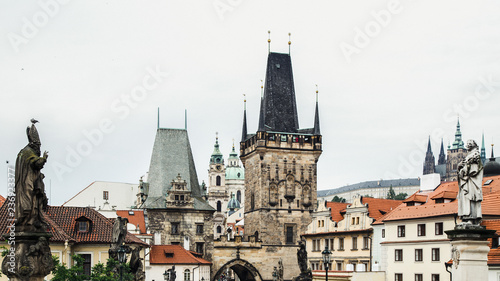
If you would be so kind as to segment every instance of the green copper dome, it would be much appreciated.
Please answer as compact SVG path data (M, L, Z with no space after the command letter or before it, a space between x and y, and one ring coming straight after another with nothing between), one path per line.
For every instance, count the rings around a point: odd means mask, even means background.
M240 167L227 167L226 170L225 179L228 180L235 180L239 179L244 180L245 177L244 172L244 168Z

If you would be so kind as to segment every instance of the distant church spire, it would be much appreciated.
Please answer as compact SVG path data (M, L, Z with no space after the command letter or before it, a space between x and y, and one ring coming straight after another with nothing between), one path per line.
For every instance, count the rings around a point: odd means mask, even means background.
M455 134L455 139L453 143L452 144L451 149L454 149L465 148L464 145L464 143L462 139L462 135L460 130L460 126L459 117L457 120L457 128Z
M491 144L492 149L491 150L491 154L490 161L495 161L494 152L493 150L494 144Z
M219 148L218 137L218 132L216 132L216 141L214 145L214 150L211 156L210 163L213 164L222 164L223 162L223 156Z
M446 164L446 156L444 152L443 138L442 140L441 138L441 145L438 161L438 165Z
M244 109L243 124L242 133L242 137L241 141L244 142L246 140L247 136L247 128L246 111L246 97L244 100Z
M315 115L314 122L313 135L320 135L320 127L319 114L318 97L318 87L316 84L316 102Z
M429 174L431 174L435 172L435 159L433 154L432 153L431 145L430 141L430 137L429 135L428 146L423 169L423 173L424 175Z
M485 145L484 140L484 131L482 134L482 143L480 157L484 166L486 159Z

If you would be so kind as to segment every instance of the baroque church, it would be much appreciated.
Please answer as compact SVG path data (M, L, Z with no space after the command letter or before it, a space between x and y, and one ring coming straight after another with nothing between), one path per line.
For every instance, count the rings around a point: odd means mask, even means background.
M435 163L435 159L433 154L429 137L428 145L423 167L423 175L435 173L439 173L442 181L457 181L457 169L460 162L464 159L467 154L467 148L464 146L459 119L456 126L455 138L452 144L448 145L446 157L444 151L443 140L441 140L441 146L437 166ZM480 156L485 170L484 176L497 175L497 168L500 164L496 162L493 150L493 143L492 145L491 156L488 162L486 162L486 153L484 139L484 133L482 139Z
M322 152L322 143L317 98L313 128L300 129L298 118L291 59L290 54L269 52L267 63L264 91L261 101L258 127L256 133L248 133L246 107L244 111L240 156L245 172L244 213L245 226L244 235L235 235L230 241L224 236L214 242L213 267L213 280L217 280L221 275L231 269L242 280L272 280L273 269L281 259L285 270L283 278L288 281L300 273L297 263L297 251L300 246L301 234L305 233L312 220L312 212L316 206L317 196L317 163Z

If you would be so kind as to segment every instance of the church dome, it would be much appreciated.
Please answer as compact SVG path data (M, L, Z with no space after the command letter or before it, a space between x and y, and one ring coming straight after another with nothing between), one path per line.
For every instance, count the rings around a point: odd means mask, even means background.
M237 180L239 179L244 180L245 175L244 174L244 168L240 167L228 167L227 169L226 167L226 172L225 179L228 180Z
M489 160L484 166L484 172L483 176L486 177L491 176L500 175L500 163L495 161L495 158L490 158L490 162Z
M231 210L236 209L240 209L240 202L236 199L234 194L232 194L232 197L228 203L228 204L227 208Z

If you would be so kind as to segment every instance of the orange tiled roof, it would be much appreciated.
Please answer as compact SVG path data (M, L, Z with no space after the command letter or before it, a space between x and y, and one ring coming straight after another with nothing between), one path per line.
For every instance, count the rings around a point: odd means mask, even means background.
M456 199L457 195L457 192L449 190L444 190L435 195L431 197L432 200L439 199L449 199L451 200Z
M407 198L408 199L403 200L404 203L411 202L425 203L427 200L428 195L415 193L414 194Z
M150 253L150 263L153 264L198 264L211 265L212 263L201 258L199 254L189 251L185 250L182 246L178 245L152 245Z
M4 205L3 204L6 200L1 194L0 196L0 205Z
M402 204L402 201L398 200L382 199L378 198L362 197L362 203L364 204L368 204L368 215L375 220L376 220L392 210L401 204Z
M438 216L453 215L457 213L458 208L456 200L448 203L437 203L433 200L430 200L423 204L418 206L405 206L405 204L400 205L386 216L382 221L390 221ZM500 215L500 208L497 207L500 202L500 176L493 176L483 178L483 197L482 209L483 215ZM442 182L435 190L426 192L418 192L411 196L424 195L428 196L431 198L445 194L449 197L453 193L458 193L458 182ZM488 180L493 180L490 184L486 186L484 184ZM378 220L375 224L379 224Z
M117 215L123 218L127 218L129 223L133 224L134 226L138 226L139 229L141 234L145 234L146 232L146 228L144 215L144 211L140 210L119 210L115 212L117 213ZM129 213L133 211L133 214Z
M342 220L343 218L343 214L341 213L345 212L345 208L349 205L348 203L330 202L326 202L326 207L331 209L331 217L332 221L338 222Z
M490 265L500 265L500 248L491 248L492 246L492 238L488 238L490 250L488 254L488 259L487 264ZM485 226L488 229L496 230L497 237L500 233L500 219L496 219L494 220L483 220L481 224ZM495 238L493 239L497 239L499 238Z

